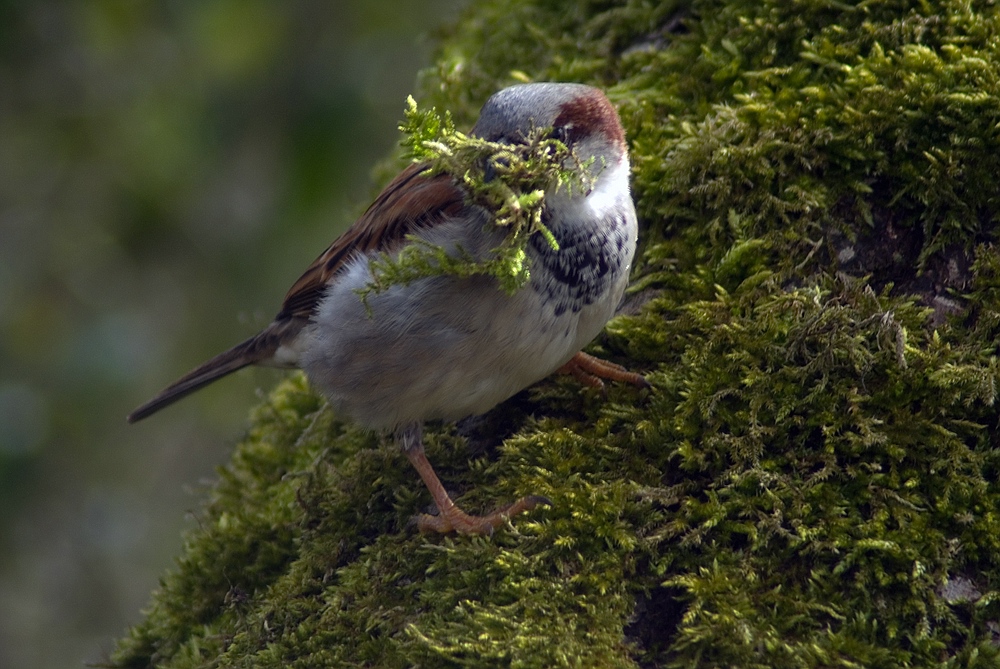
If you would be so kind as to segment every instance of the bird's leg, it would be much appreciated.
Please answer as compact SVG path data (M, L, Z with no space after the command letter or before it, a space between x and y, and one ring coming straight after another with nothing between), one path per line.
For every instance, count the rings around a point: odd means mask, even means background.
M475 516L464 513L452 500L426 457L422 440L422 425L414 423L401 429L396 433L396 438L410 462L417 471L428 489L439 511L438 515L420 514L417 518L418 529L423 532L447 533L452 531L468 535L489 535L509 518L522 512L530 510L541 504L552 504L543 496L527 496L514 503L485 516Z
M642 375L629 371L623 366L592 356L581 351L576 354L573 358L557 370L557 373L571 374L581 383L590 387L603 388L604 384L602 379L624 382L642 388L650 385Z

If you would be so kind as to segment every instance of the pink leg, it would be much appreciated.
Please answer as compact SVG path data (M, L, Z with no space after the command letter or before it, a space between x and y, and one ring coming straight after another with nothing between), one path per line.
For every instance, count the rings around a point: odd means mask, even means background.
M592 356L581 351L576 354L571 360L558 369L557 373L572 374L580 383L592 387L601 388L605 385L601 379L623 382L642 388L650 385L642 375L629 371L623 366Z
M426 456L422 442L421 429L419 425L412 425L399 431L397 437L408 459L417 471L428 489L439 511L437 516L422 514L417 518L418 528L423 532L447 533L452 531L466 535L490 535L499 526L515 515L532 509L541 504L552 504L546 497L534 495L525 497L486 516L476 516L467 514L455 504L448 494Z

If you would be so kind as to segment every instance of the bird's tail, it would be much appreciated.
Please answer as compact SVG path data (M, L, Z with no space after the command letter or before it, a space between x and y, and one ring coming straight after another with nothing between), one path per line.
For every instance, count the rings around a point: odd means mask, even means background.
M170 385L153 398L133 411L126 419L130 424L143 419L224 376L250 365L269 359L278 347L274 337L267 336L270 332L265 331L210 359Z

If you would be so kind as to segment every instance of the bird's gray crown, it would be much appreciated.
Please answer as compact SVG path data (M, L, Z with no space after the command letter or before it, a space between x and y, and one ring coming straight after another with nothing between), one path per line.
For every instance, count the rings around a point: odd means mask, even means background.
M569 142L587 136L596 131L604 132L611 141L624 143L624 134L616 112L601 90L587 85L572 83L532 83L512 86L502 90L490 97L483 107L478 121L471 132L475 135L491 141L517 142L522 141L532 129L540 127L564 128L569 131L566 135Z

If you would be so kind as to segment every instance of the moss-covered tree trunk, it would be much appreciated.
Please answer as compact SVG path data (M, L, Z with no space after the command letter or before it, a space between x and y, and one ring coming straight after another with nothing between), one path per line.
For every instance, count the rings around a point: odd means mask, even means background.
M474 4L442 43L436 67L421 81L422 102L451 110L464 128L488 94L518 79L583 81L603 86L618 106L628 132L642 229L632 294L593 350L647 373L653 389L610 388L605 396L556 377L522 393L484 417L428 431L429 454L463 505L476 511L529 492L554 501L487 539L422 536L407 522L429 502L420 482L394 447L335 419L299 376L284 382L254 415L251 429L217 484L176 568L165 576L144 620L121 641L113 659L122 666L458 666L996 666L1000 615L1000 472L997 341L1000 330L1000 256L995 245L1000 203L1000 12L993 2L763 0L627 3L488 0Z

